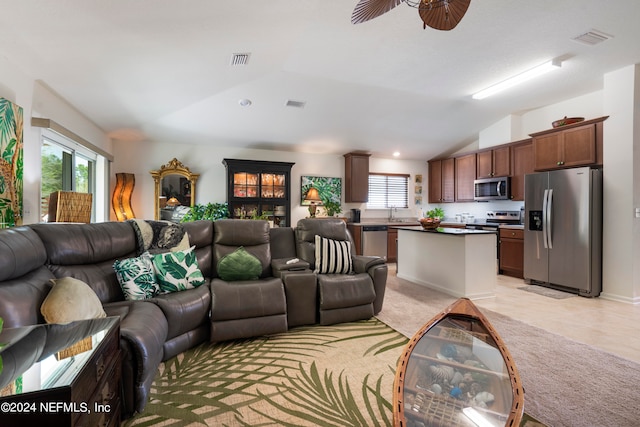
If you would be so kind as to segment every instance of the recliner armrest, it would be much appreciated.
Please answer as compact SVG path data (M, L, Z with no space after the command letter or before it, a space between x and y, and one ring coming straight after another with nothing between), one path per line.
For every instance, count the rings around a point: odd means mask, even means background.
M295 258L281 258L277 259L272 259L271 264L273 277L281 278L281 273L285 271L299 271L306 270L310 268L310 264L308 262L299 259L298 261L293 263L287 264L287 262Z
M371 256L356 255L352 257L353 259L353 268L356 273L364 273L368 271L373 266L386 264L385 259L381 257Z

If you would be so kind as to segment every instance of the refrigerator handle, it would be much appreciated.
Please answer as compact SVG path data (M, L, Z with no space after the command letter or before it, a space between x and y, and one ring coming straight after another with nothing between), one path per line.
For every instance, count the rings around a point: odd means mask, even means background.
M542 220L542 229L543 245L545 249L548 249L547 234L547 221L548 211L547 213L548 194L549 190L545 188L543 197Z
M549 249L553 249L552 238L552 216L553 194L553 189L549 189L548 195L547 208L547 240Z

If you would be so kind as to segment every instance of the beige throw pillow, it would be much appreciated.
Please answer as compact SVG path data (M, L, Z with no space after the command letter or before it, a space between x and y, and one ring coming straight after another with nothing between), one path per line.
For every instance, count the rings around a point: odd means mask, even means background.
M43 302L41 308L41 312L44 318L47 323L66 324L74 321L81 320L106 317L106 314L98 297L93 290L87 284L80 280L69 277L57 279L51 279L53 287Z

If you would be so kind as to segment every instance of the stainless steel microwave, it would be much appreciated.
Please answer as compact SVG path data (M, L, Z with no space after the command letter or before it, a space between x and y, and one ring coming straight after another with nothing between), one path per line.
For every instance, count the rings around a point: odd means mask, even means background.
M508 200L510 197L510 177L491 177L493 178L478 179L474 181L474 200L477 201L502 200Z

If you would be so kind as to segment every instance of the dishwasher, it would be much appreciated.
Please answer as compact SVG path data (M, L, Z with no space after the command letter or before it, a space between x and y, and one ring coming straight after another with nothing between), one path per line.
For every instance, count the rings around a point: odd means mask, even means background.
M363 255L368 256L378 256L386 260L387 256L387 237L388 225L364 225L362 228L362 241Z

